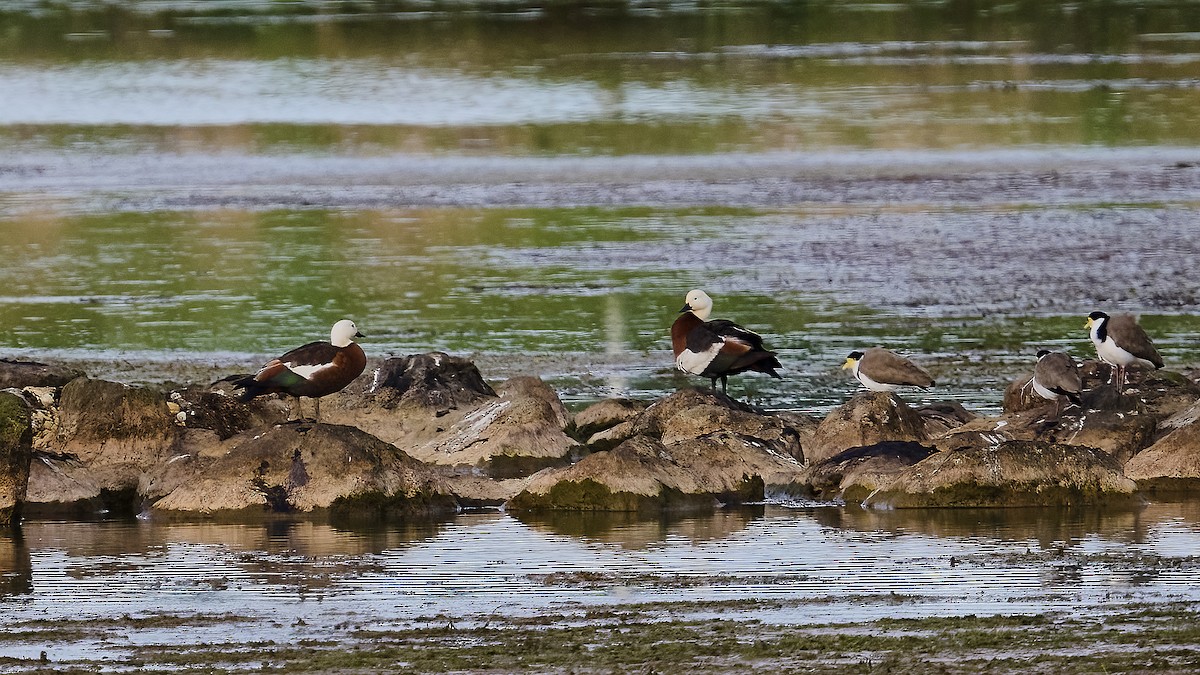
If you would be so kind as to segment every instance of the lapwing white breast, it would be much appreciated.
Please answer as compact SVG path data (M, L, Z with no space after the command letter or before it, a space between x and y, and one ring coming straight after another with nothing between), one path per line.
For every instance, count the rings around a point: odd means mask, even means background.
M676 367L681 371L710 378L714 392L717 379L721 380L723 393L727 391L727 376L748 371L762 372L776 378L783 379L774 369L781 367L775 353L766 349L760 335L728 320L708 320L713 308L712 300L703 290L695 289L687 294L683 308L671 328L672 344Z
M1140 365L1156 369L1164 367L1164 363L1154 344L1133 315L1127 314L1110 315L1101 311L1095 311L1089 314L1085 327L1089 329L1089 334L1100 359L1116 368L1118 391L1124 387L1126 369L1131 365Z

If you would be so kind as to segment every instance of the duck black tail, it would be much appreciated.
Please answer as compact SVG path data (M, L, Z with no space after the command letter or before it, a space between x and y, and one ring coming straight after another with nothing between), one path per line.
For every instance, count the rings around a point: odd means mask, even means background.
M255 380L253 376L249 375L235 375L223 379L230 382L234 388L242 390L235 396L239 402L247 402L258 396L268 392L268 388L261 383Z

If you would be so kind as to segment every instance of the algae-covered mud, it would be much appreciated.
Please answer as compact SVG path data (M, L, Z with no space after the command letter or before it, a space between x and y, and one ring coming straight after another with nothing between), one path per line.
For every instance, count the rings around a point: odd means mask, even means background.
M945 668L946 672L1099 672L1185 672L1196 667L1200 638L1195 631L1200 523L1195 505L1163 504L1136 511L1096 512L997 511L875 512L794 504L752 507L697 517L638 520L627 515L567 514L521 519L498 513L465 514L443 522L359 530L310 521L252 523L26 522L20 537L0 536L0 560L5 561L0 607L7 628L0 640L0 672L116 670L207 672L425 672L470 671L608 672L627 669L788 672L858 672L889 667Z

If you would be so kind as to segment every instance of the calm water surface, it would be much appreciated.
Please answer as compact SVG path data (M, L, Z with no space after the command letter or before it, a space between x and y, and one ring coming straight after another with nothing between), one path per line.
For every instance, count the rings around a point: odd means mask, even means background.
M674 618L706 614L705 602L773 600L769 608L722 610L723 615L787 624L818 624L879 618L1060 611L1091 615L1133 603L1199 599L1200 511L1195 504L1153 504L1141 511L1104 513L1030 510L867 512L854 508L776 504L695 517L641 521L622 515L568 514L526 520L495 512L464 514L446 522L370 529L351 529L306 521L253 524L174 524L136 521L26 522L18 536L0 536L0 615L6 623L201 614L240 616L233 636L228 625L206 624L126 632L98 642L23 643L19 638L0 641L0 656L31 656L45 648L57 661L84 658L120 659L129 644L205 641L298 640L336 636L348 624L378 628L487 621L489 616L579 615L588 608L661 603Z

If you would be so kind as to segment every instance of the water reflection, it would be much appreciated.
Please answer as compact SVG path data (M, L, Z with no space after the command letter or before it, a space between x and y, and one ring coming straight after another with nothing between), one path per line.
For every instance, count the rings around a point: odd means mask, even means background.
M712 515L676 515L666 514L650 516L633 512L566 512L521 513L514 516L521 522L535 529L564 536L581 538L633 550L657 547L667 541L684 542L694 545L720 541L744 530L764 516L765 506L747 506L723 509Z
M0 601L9 596L28 594L34 592L33 577L33 565L29 549L19 528L7 532L0 532Z
M1149 506L1141 510L1121 509L1108 510L1095 508L1063 509L1021 508L1005 509L913 509L879 510L849 506L843 509L827 508L812 509L810 513L813 519L827 527L901 536L916 533L937 537L982 538L1014 543L1033 544L1042 549L1075 547L1096 536L1115 543L1139 544L1147 542L1147 532L1164 519L1178 517L1177 507Z

